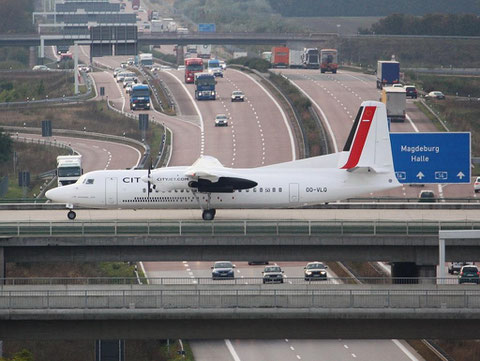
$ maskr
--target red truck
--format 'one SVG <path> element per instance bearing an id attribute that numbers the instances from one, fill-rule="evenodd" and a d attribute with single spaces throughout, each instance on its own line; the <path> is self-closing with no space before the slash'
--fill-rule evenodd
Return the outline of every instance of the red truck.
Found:
<path id="1" fill-rule="evenodd" d="M 185 83 L 194 83 L 194 74 L 196 73 L 203 72 L 203 59 L 199 58 L 187 58 L 184 63 L 185 65 Z"/>
<path id="2" fill-rule="evenodd" d="M 288 68 L 289 64 L 289 48 L 287 47 L 273 47 L 272 50 L 272 55 L 271 59 L 272 67 L 276 68 L 279 67 L 283 67 Z"/>
<path id="3" fill-rule="evenodd" d="M 132 9 L 135 11 L 139 10 L 140 4 L 140 0 L 132 0 Z"/>

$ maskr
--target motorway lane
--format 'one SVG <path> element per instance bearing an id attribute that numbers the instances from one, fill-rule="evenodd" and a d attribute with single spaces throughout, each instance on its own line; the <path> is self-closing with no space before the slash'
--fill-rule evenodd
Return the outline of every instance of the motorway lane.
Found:
<path id="1" fill-rule="evenodd" d="M 310 70 L 300 70 L 284 69 L 280 71 L 302 89 L 322 108 L 331 126 L 338 149 L 342 149 L 359 106 L 363 100 L 378 100 L 381 92 L 375 87 L 375 76 L 342 71 L 335 74 L 323 74 Z M 410 119 L 402 123 L 392 123 L 391 128 L 393 132 L 433 132 L 438 131 L 433 124 L 414 104 L 414 100 L 407 99 L 407 114 Z M 472 185 L 428 185 L 424 188 L 433 189 L 438 196 L 459 197 L 475 197 Z M 399 188 L 378 194 L 371 194 L 365 196 L 382 196 L 416 198 L 422 188 L 407 185 Z"/>
<path id="2" fill-rule="evenodd" d="M 99 140 L 84 138 L 79 138 L 63 136 L 54 136 L 46 140 L 57 141 L 68 145 L 82 155 L 82 164 L 84 172 L 107 169 L 119 169 L 130 168 L 136 165 L 141 158 L 141 154 L 139 150 L 127 144 Z M 37 134 L 23 134 L 21 132 L 18 136 L 33 139 L 44 140 L 47 139 Z"/>
<path id="3" fill-rule="evenodd" d="M 230 69 L 224 73 L 224 78 L 217 78 L 217 101 L 197 101 L 197 105 L 202 115 L 204 130 L 205 143 L 204 154 L 217 157 L 222 164 L 233 167 L 253 167 L 292 160 L 294 156 L 288 130 L 286 126 L 281 113 L 275 104 L 266 94 L 266 90 L 250 77 L 241 72 Z M 215 114 L 226 113 L 230 118 L 228 127 L 214 127 Z M 246 101 L 233 103 L 230 100 L 231 92 L 238 89 L 243 90 L 246 95 Z M 170 71 L 168 75 L 177 77 L 178 81 L 183 81 L 183 73 L 176 71 Z M 185 84 L 192 97 L 194 97 L 194 86 L 190 84 Z M 170 89 L 175 96 L 176 90 Z"/>

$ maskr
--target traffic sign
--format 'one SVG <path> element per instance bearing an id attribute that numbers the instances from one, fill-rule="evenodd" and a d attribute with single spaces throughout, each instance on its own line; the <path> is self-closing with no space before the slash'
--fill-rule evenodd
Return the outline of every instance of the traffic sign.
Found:
<path id="1" fill-rule="evenodd" d="M 208 23 L 204 24 L 200 23 L 199 25 L 198 23 L 198 32 L 216 32 L 216 28 L 215 24 L 211 23 Z"/>
<path id="2" fill-rule="evenodd" d="M 391 133 L 390 136 L 392 146 L 393 162 L 397 178 L 400 183 L 470 183 L 471 157 L 471 140 L 469 132 L 450 132 L 448 133 Z"/>

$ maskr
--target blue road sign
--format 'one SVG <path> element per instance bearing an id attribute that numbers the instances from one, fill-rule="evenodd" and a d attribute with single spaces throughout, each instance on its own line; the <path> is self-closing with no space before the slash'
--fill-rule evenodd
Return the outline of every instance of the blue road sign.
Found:
<path id="1" fill-rule="evenodd" d="M 471 143 L 470 132 L 457 132 L 455 133 L 391 133 L 390 137 L 392 146 L 393 159 L 396 176 L 400 183 L 470 183 L 471 157 Z"/>
<path id="2" fill-rule="evenodd" d="M 216 28 L 215 24 L 211 23 L 207 23 L 205 24 L 198 24 L 198 32 L 216 32 Z"/>

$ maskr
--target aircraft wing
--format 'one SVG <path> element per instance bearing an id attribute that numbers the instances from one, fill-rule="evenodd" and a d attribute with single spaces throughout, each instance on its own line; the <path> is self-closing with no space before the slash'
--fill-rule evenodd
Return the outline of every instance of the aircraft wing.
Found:
<path id="1" fill-rule="evenodd" d="M 238 189 L 248 189 L 256 186 L 257 182 L 237 176 L 239 175 L 226 169 L 216 158 L 209 156 L 201 156 L 193 165 L 186 170 L 185 175 L 193 179 L 189 184 L 192 188 L 196 188 L 201 192 L 232 192 Z"/>
<path id="2" fill-rule="evenodd" d="M 186 170 L 185 175 L 194 178 L 199 179 L 199 178 L 208 180 L 212 182 L 217 182 L 221 176 L 225 176 L 227 172 L 224 167 L 216 158 L 209 156 L 202 156 L 199 158 Z"/>

